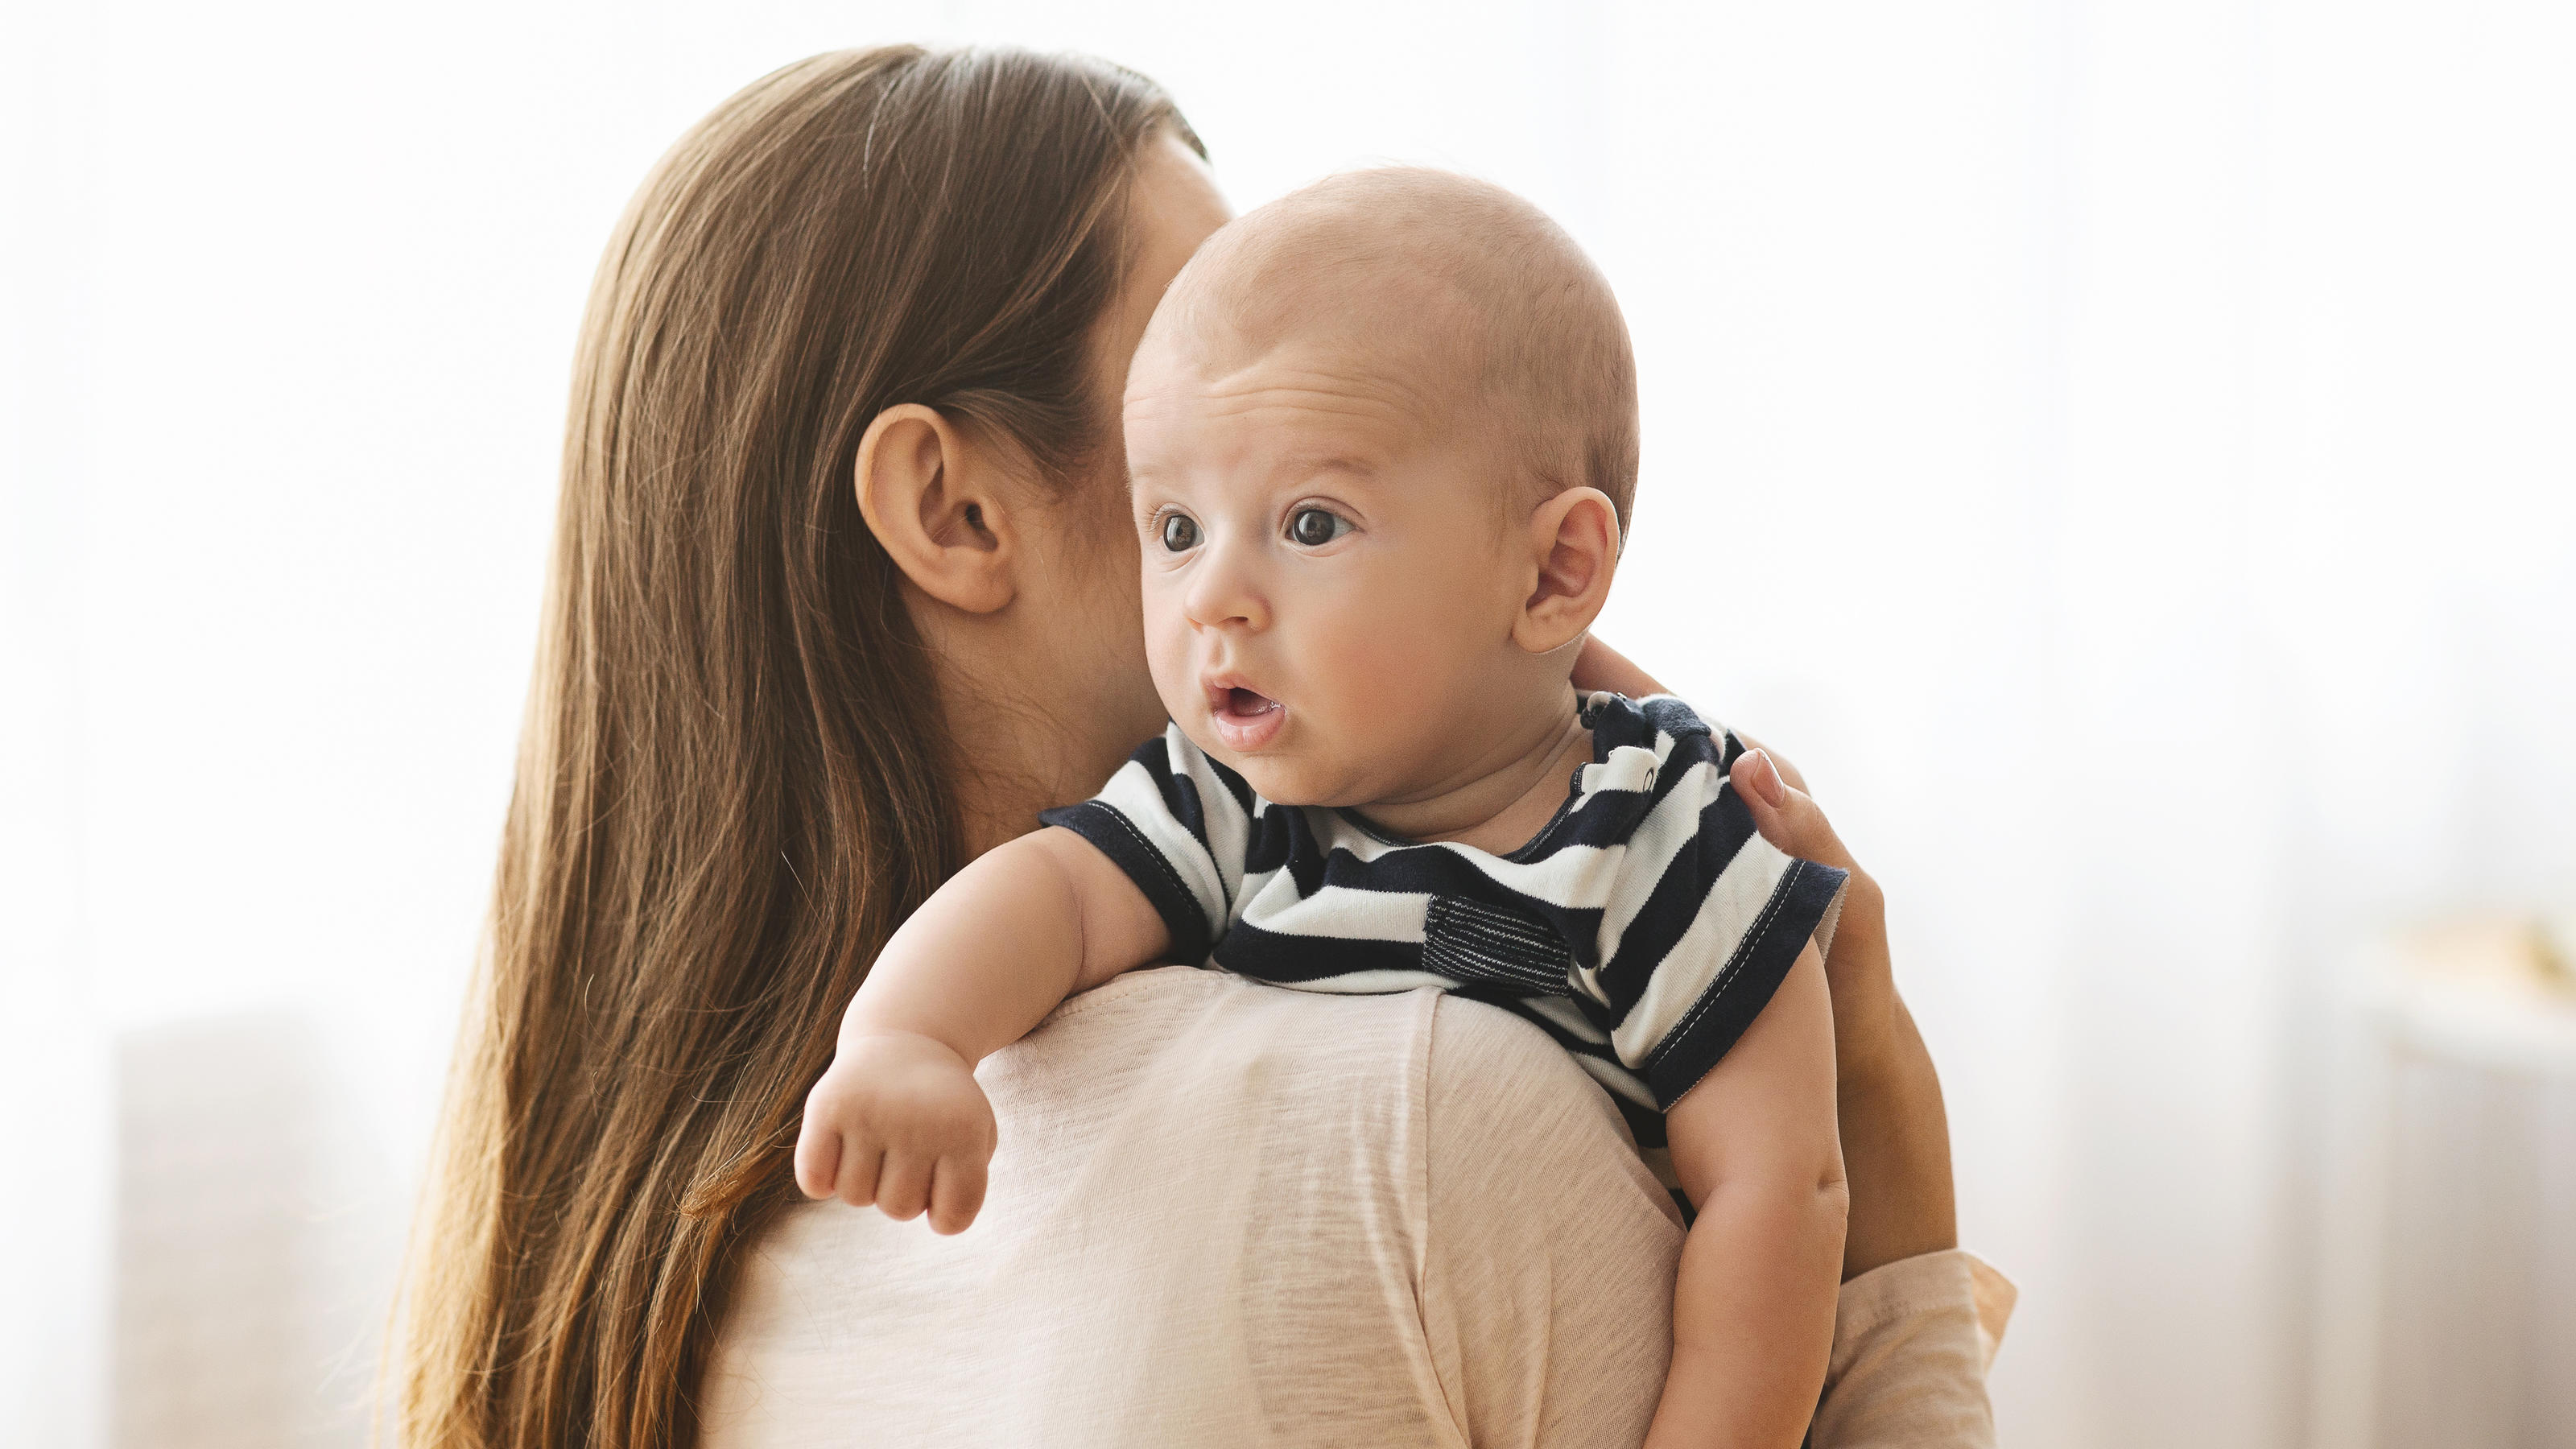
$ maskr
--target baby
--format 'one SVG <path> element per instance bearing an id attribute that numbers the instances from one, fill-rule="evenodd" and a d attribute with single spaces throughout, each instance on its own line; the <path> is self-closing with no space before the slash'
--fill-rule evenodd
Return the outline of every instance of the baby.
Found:
<path id="1" fill-rule="evenodd" d="M 1639 1140 L 1696 1208 L 1674 1294 L 1673 1356 L 1649 1444 L 1796 1445 L 1821 1390 L 1844 1230 L 1830 1013 L 1819 951 L 1839 906 L 1843 872 L 1790 858 L 1764 840 L 1734 771 L 1745 747 L 1670 697 L 1577 696 L 1569 672 L 1611 585 L 1636 476 L 1636 403 L 1628 335 L 1607 284 L 1560 228 L 1508 192 L 1444 173 L 1396 169 L 1342 175 L 1255 211 L 1215 234 L 1169 288 L 1133 361 L 1123 408 L 1151 672 L 1173 722 L 1088 802 L 1044 814 L 1046 828 L 985 854 L 939 891 L 893 936 L 845 1015 L 833 1064 L 810 1095 L 795 1159 L 801 1188 L 960 1231 L 979 1211 L 996 1128 L 972 1067 L 1030 1030 L 1066 996 L 1151 962 L 1207 963 L 1281 985 L 1332 993 L 1449 989 L 1518 1013 L 1565 1046 L 1623 1107 Z"/>

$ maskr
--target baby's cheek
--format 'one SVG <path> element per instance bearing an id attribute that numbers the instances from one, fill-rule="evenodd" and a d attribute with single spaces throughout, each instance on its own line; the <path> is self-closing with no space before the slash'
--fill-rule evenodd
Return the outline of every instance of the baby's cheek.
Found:
<path id="1" fill-rule="evenodd" d="M 1198 698 L 1198 686 L 1188 626 L 1176 607 L 1159 607 L 1155 592 L 1149 582 L 1144 599 L 1145 642 L 1150 675 L 1167 712 L 1176 718 L 1186 718 L 1189 712 L 1185 706 Z"/>
<path id="2" fill-rule="evenodd" d="M 1436 620 L 1400 603 L 1392 607 L 1356 607 L 1357 597 L 1337 610 L 1322 652 L 1327 656 L 1316 676 L 1331 696 L 1334 715 L 1360 737 L 1382 749 L 1390 738 L 1402 738 L 1409 722 L 1418 721 L 1426 692 L 1449 671 L 1449 652 L 1454 646 Z"/>

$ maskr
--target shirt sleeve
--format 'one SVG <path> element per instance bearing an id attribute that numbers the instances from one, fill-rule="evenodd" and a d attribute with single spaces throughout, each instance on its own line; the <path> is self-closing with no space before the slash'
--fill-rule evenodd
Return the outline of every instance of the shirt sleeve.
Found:
<path id="1" fill-rule="evenodd" d="M 1810 1433 L 1813 1449 L 1993 1449 L 1995 1434 L 1985 1378 L 2017 1294 L 2009 1280 L 1970 1253 L 1953 1250 L 1926 1254 L 1882 1266 L 1842 1286 L 1826 1388 Z"/>
<path id="2" fill-rule="evenodd" d="M 1146 895 L 1170 932 L 1172 961 L 1200 964 L 1225 932 L 1239 898 L 1257 803 L 1248 783 L 1238 774 L 1209 758 L 1174 725 L 1140 747 L 1092 800 L 1040 813 L 1042 824 L 1070 829 L 1106 854 Z"/>
<path id="3" fill-rule="evenodd" d="M 1626 844 L 1622 868 L 1636 877 L 1634 884 L 1616 891 L 1601 918 L 1595 997 L 1613 1017 L 1612 1042 L 1619 1058 L 1644 1078 L 1662 1110 L 1668 1110 L 1723 1057 L 1763 1008 L 1810 939 L 1828 945 L 1847 882 L 1846 871 L 1789 856 L 1762 838 L 1727 773 L 1745 747 L 1735 735 L 1702 725 L 1676 700 L 1643 701 L 1645 717 L 1673 742 L 1654 772 L 1641 776 L 1643 808 Z"/>

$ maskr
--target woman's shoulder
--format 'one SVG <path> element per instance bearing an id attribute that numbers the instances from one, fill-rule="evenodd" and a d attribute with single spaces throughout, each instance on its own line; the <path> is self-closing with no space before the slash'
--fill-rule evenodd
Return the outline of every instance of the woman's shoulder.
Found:
<path id="1" fill-rule="evenodd" d="M 1196 1110 L 1263 1111 L 1278 1101 L 1347 1094 L 1417 1096 L 1425 1078 L 1434 1018 L 1434 993 L 1350 994 L 1284 989 L 1213 969 L 1173 965 L 1128 973 L 1065 1002 L 1026 1038 L 986 1060 L 978 1075 L 1000 1111 L 1023 1101 L 1052 1113 L 1079 1104 L 1086 1111 L 1157 1112 L 1174 1097 L 1197 1102 Z"/>
<path id="2" fill-rule="evenodd" d="M 1452 995 L 1437 1003 L 1427 1084 L 1430 1241 L 1421 1301 L 1438 1373 L 1476 1442 L 1638 1443 L 1651 1420 L 1670 1347 L 1670 1305 L 1683 1232 L 1673 1201 L 1636 1152 L 1625 1122 L 1602 1087 L 1538 1026 L 1498 1007 Z"/>
<path id="3" fill-rule="evenodd" d="M 1353 998 L 1288 991 L 1190 967 L 1133 973 L 1068 1001 L 1037 1030 L 978 1068 L 1001 1128 L 984 1211 L 955 1239 L 831 1201 L 789 1208 L 748 1255 L 709 1376 L 711 1446 L 812 1442 L 806 1431 L 858 1422 L 900 1442 L 1114 1444 L 1253 1441 L 1270 1434 L 1263 1407 L 1303 1402 L 1330 1381 L 1332 1416 L 1365 1426 L 1367 1442 L 1413 1442 L 1442 1407 L 1415 1301 L 1425 1222 L 1423 1123 L 1435 1000 L 1426 992 Z M 989 1364 L 994 1343 L 1012 1345 L 1009 1383 L 975 1380 L 960 1365 Z M 1246 1290 L 1297 1274 L 1298 1294 Z M 1160 1405 L 1151 1426 L 1133 1417 L 1144 1404 Z"/>
<path id="4" fill-rule="evenodd" d="M 1434 1214 L 1461 1218 L 1509 1207 L 1515 1220 L 1530 1224 L 1557 1212 L 1578 1219 L 1610 1211 L 1635 1220 L 1639 1232 L 1656 1237 L 1667 1227 L 1677 1240 L 1682 1225 L 1672 1199 L 1639 1154 L 1626 1121 L 1603 1085 L 1570 1053 L 1529 1020 L 1502 1008 L 1463 997 L 1443 996 L 1437 1003 L 1426 1075 L 1427 1147 L 1435 1187 Z"/>

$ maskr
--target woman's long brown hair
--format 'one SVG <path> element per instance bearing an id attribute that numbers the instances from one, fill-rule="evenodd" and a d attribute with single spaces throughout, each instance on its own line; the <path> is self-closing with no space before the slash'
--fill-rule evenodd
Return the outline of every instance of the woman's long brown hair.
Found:
<path id="1" fill-rule="evenodd" d="M 578 347 L 552 575 L 484 960 L 468 1009 L 389 1357 L 392 1427 L 401 1445 L 483 1449 L 684 1446 L 695 1438 L 692 1404 L 735 1260 L 793 1192 L 789 1162 L 801 1099 L 827 1062 L 837 1016 L 895 926 L 962 862 L 933 673 L 897 593 L 897 574 L 855 509 L 852 469 L 863 430 L 887 406 L 924 403 L 1018 446 L 1052 479 L 1086 478 L 1108 413 L 1085 359 L 1123 270 L 1122 201 L 1140 144 L 1177 116 L 1165 95 L 1134 73 L 1079 59 L 902 47 L 819 56 L 769 75 L 720 106 L 662 160 L 618 226 L 599 271 Z"/>

